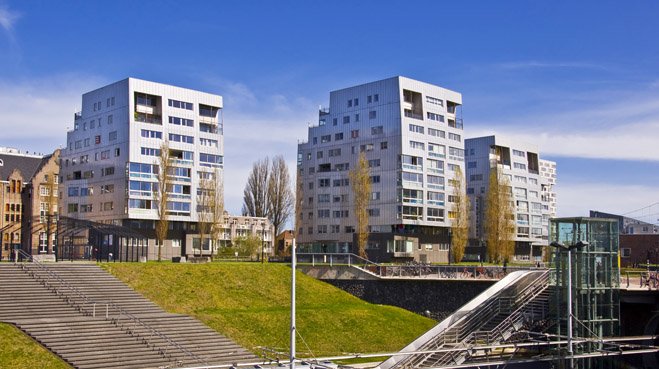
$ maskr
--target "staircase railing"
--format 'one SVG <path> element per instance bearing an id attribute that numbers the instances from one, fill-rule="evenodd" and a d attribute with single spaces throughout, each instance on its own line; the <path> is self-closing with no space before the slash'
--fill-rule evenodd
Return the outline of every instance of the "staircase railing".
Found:
<path id="1" fill-rule="evenodd" d="M 42 263 L 22 250 L 18 250 L 19 256 L 29 262 L 23 262 L 13 261 L 17 266 L 62 298 L 70 305 L 84 315 L 95 315 L 96 305 L 106 305 L 106 319 L 126 333 L 137 338 L 148 347 L 156 350 L 162 357 L 172 361 L 173 359 L 169 349 L 178 350 L 193 361 L 208 365 L 205 359 L 191 352 L 169 337 L 143 321 L 133 314 L 127 311 L 113 302 L 103 304 L 95 302 L 78 289 Z M 166 343 L 164 348 L 154 343 L 153 338 L 157 338 Z M 136 328 L 142 328 L 147 334 L 139 333 Z M 41 275 L 37 275 L 37 271 L 45 273 L 45 278 Z"/>
<path id="2" fill-rule="evenodd" d="M 529 276 L 523 280 L 518 280 L 511 286 L 499 292 L 461 318 L 455 323 L 434 337 L 419 349 L 430 351 L 444 346 L 448 344 L 467 346 L 474 343 L 478 339 L 485 338 L 491 340 L 494 334 L 498 334 L 501 332 L 484 332 L 476 331 L 477 327 L 482 326 L 499 314 L 512 312 L 515 318 L 522 317 L 523 309 L 533 298 L 541 293 L 548 286 L 549 271 L 545 270 L 539 277 L 533 278 Z M 437 366 L 438 363 L 447 363 L 446 359 L 460 365 L 460 360 L 465 361 L 462 353 L 457 358 L 449 353 L 440 355 L 430 354 L 409 357 L 397 363 L 396 367 L 414 367 L 432 358 L 433 362 L 432 366 Z M 517 283 L 523 283 L 522 289 L 511 296 L 504 296 L 504 293 L 516 287 Z M 501 329 L 503 321 L 494 328 Z"/>

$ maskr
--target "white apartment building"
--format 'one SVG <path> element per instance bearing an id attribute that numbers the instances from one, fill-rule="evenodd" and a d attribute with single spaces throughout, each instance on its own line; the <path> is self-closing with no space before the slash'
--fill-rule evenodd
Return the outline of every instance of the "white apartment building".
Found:
<path id="1" fill-rule="evenodd" d="M 169 241 L 164 244 L 168 251 L 163 257 L 193 254 L 188 235 L 196 233 L 196 224 L 198 220 L 196 198 L 200 179 L 223 173 L 223 145 L 222 96 L 133 78 L 127 78 L 82 95 L 82 110 L 74 115 L 73 129 L 67 132 L 67 147 L 61 151 L 61 193 L 60 214 L 69 217 L 131 227 L 153 234 L 154 222 L 158 217 L 153 192 L 157 190 L 158 156 L 162 143 L 167 142 L 173 164 L 172 173 L 173 185 L 169 188 L 168 215 L 170 222 Z"/>
<path id="2" fill-rule="evenodd" d="M 468 249 L 466 258 L 475 259 L 480 255 L 484 258 L 485 246 L 484 217 L 491 170 L 498 168 L 500 175 L 506 178 L 511 187 L 514 202 L 515 232 L 515 261 L 541 261 L 544 246 L 548 246 L 549 219 L 556 216 L 556 199 L 554 188 L 556 181 L 556 162 L 541 159 L 537 146 L 520 142 L 509 138 L 497 135 L 469 139 L 465 140 L 467 191 L 472 206 L 471 219 L 471 245 Z"/>
<path id="3" fill-rule="evenodd" d="M 308 128 L 308 141 L 298 144 L 298 168 L 303 185 L 302 211 L 297 215 L 301 222 L 296 231 L 300 250 L 310 252 L 356 252 L 355 241 L 356 219 L 354 215 L 352 190 L 349 181 L 349 170 L 356 166 L 360 152 L 364 152 L 370 166 L 372 187 L 369 209 L 369 242 L 366 250 L 370 260 L 413 259 L 424 262 L 448 261 L 451 222 L 449 197 L 453 191 L 452 181 L 456 167 L 464 168 L 463 126 L 461 116 L 462 94 L 402 76 L 330 92 L 329 109 L 320 109 L 318 123 Z"/>

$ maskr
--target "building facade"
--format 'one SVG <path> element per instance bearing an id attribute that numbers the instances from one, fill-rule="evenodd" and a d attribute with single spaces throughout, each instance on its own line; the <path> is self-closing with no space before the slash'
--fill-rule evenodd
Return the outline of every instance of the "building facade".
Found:
<path id="1" fill-rule="evenodd" d="M 461 112 L 462 97 L 459 93 L 426 83 L 403 77 L 395 77 L 331 92 L 329 108 L 319 110 L 319 122 L 308 128 L 308 140 L 298 144 L 298 167 L 302 199 L 296 229 L 299 252 L 356 252 L 355 244 L 357 223 L 353 207 L 353 194 L 349 179 L 349 171 L 356 166 L 360 153 L 364 153 L 369 165 L 371 181 L 371 194 L 368 209 L 369 216 L 367 253 L 370 259 L 381 261 L 397 259 L 433 262 L 447 261 L 451 227 L 449 195 L 453 192 L 453 178 L 457 167 L 464 169 L 464 148 Z"/>
<path id="2" fill-rule="evenodd" d="M 74 115 L 73 129 L 67 132 L 67 147 L 61 152 L 61 176 L 60 190 L 62 194 L 59 211 L 63 216 L 128 227 L 141 230 L 150 238 L 154 238 L 154 224 L 158 216 L 155 192 L 159 191 L 157 181 L 160 149 L 169 150 L 170 161 L 168 174 L 172 184 L 168 188 L 167 216 L 169 220 L 169 234 L 165 243 L 163 257 L 193 254 L 188 235 L 197 233 L 198 212 L 197 201 L 200 180 L 222 175 L 223 161 L 223 146 L 222 96 L 133 78 L 128 78 L 82 95 L 82 110 Z"/>
<path id="3" fill-rule="evenodd" d="M 537 146 L 516 141 L 509 138 L 497 135 L 469 139 L 465 141 L 467 192 L 472 205 L 470 234 L 471 242 L 466 255 L 467 259 L 475 260 L 479 257 L 485 258 L 485 210 L 491 171 L 496 170 L 508 182 L 514 203 L 513 207 L 515 228 L 514 236 L 515 246 L 514 261 L 541 261 L 544 247 L 548 245 L 549 219 L 556 216 L 556 199 L 554 188 L 556 181 L 556 163 L 541 159 Z"/>
<path id="4" fill-rule="evenodd" d="M 34 256 L 53 255 L 56 239 L 56 232 L 59 167 L 59 149 L 49 155 L 22 153 L 18 150 L 9 148 L 0 148 L 0 225 L 0 258 L 5 260 L 11 258 L 11 250 L 18 248 Z"/>

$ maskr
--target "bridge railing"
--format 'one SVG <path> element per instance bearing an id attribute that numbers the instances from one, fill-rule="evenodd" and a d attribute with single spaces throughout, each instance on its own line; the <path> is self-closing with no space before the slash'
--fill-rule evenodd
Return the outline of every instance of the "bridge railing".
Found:
<path id="1" fill-rule="evenodd" d="M 522 270 L 544 270 L 544 268 L 539 269 L 533 266 L 523 267 L 484 266 L 472 265 L 465 266 L 421 264 L 417 263 L 397 264 L 376 263 L 351 253 L 297 253 L 297 259 L 298 263 L 308 263 L 314 265 L 327 265 L 331 266 L 340 265 L 345 265 L 357 267 L 380 277 L 409 277 L 443 279 L 500 279 L 510 272 Z"/>

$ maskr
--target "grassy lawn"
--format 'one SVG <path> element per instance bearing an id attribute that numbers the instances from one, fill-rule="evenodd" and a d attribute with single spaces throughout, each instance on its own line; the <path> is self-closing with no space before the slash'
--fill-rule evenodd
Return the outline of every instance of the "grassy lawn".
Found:
<path id="1" fill-rule="evenodd" d="M 194 316 L 212 328 L 230 337 L 243 346 L 256 352 L 255 347 L 264 346 L 284 351 L 288 351 L 290 310 L 290 268 L 284 264 L 234 263 L 185 264 L 159 263 L 114 263 L 101 266 L 168 311 Z M 325 283 L 297 272 L 297 329 L 303 340 L 298 337 L 296 345 L 299 353 L 307 351 L 307 345 L 315 356 L 327 356 L 348 353 L 368 353 L 398 351 L 437 323 L 432 320 L 396 307 L 369 304 Z"/>
<path id="2" fill-rule="evenodd" d="M 0 354 L 0 368 L 25 369 L 41 368 L 42 369 L 67 369 L 71 368 L 70 366 L 19 330 L 12 325 L 0 323 Z"/>

